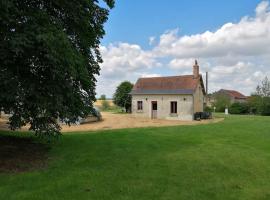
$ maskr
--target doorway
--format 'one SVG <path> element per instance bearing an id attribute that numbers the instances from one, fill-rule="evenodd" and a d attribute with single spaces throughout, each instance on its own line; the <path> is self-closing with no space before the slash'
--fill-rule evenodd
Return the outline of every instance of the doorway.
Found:
<path id="1" fill-rule="evenodd" d="M 152 106 L 151 118 L 153 119 L 157 119 L 157 101 L 152 101 L 152 105 L 151 108 Z"/>

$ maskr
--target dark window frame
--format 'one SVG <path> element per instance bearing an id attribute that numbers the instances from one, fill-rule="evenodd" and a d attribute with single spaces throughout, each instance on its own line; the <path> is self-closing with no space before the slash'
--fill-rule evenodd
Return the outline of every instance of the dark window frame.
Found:
<path id="1" fill-rule="evenodd" d="M 143 110 L 143 101 L 137 101 L 137 110 Z"/>
<path id="2" fill-rule="evenodd" d="M 177 114 L 177 101 L 171 101 L 170 104 L 170 113 L 173 114 Z"/>

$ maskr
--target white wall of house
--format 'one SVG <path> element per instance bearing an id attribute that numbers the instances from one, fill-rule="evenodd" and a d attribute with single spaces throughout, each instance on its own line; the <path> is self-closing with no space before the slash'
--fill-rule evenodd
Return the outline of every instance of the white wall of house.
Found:
<path id="1" fill-rule="evenodd" d="M 157 101 L 157 117 L 158 119 L 179 120 L 188 121 L 193 120 L 194 106 L 193 107 L 194 104 L 193 95 L 132 95 L 132 114 L 137 117 L 142 117 L 151 118 L 152 114 L 152 101 Z M 177 114 L 171 114 L 171 102 L 176 100 L 177 104 Z M 142 101 L 143 103 L 143 110 L 137 110 L 137 101 Z"/>

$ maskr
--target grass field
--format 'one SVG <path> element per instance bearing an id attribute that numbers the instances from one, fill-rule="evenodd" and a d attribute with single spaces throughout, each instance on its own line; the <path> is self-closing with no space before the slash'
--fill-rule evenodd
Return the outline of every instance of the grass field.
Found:
<path id="1" fill-rule="evenodd" d="M 155 128 L 145 128 L 116 130 L 93 132 L 88 134 L 82 133 L 64 135 L 60 140 L 53 143 L 48 153 L 48 160 L 47 167 L 30 172 L 16 173 L 0 173 L 0 199 L 36 200 L 47 199 L 51 200 L 58 199 L 73 200 L 77 199 L 110 200 L 148 200 L 152 199 L 173 200 L 179 199 L 184 200 L 270 200 L 270 117 L 238 116 L 229 116 L 221 123 L 205 125 Z M 12 134 L 7 132 L 0 132 L 1 137 Z M 30 137 L 27 133 L 24 137 Z"/>

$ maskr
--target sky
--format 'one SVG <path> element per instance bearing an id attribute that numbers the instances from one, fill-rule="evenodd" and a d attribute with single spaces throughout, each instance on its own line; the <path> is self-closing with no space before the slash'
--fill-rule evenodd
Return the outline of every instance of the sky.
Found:
<path id="1" fill-rule="evenodd" d="M 118 84 L 126 80 L 135 83 L 139 77 L 165 76 L 191 74 L 194 61 L 196 58 L 200 66 L 200 73 L 205 77 L 205 71 L 209 71 L 209 92 L 213 92 L 222 88 L 238 90 L 246 95 L 250 95 L 265 76 L 270 77 L 270 2 L 253 0 L 225 0 L 221 1 L 211 0 L 198 1 L 192 0 L 116 0 L 115 8 L 111 10 L 108 20 L 105 25 L 106 34 L 101 42 L 100 50 L 103 58 L 100 75 L 97 79 L 97 97 L 103 94 L 111 98 Z"/>

